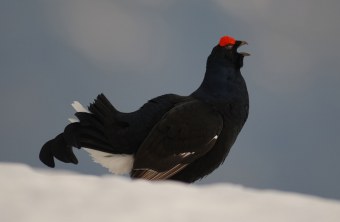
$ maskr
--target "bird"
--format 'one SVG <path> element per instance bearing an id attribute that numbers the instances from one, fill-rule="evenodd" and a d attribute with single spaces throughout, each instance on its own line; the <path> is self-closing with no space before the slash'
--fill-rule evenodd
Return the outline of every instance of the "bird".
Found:
<path id="1" fill-rule="evenodd" d="M 42 162 L 49 167 L 54 168 L 55 164 L 54 159 L 67 163 L 78 164 L 78 160 L 73 152 L 73 148 L 83 149 L 87 151 L 93 159 L 114 174 L 128 174 L 133 179 L 144 179 L 153 181 L 162 180 L 169 180 L 192 183 L 205 177 L 211 173 L 223 163 L 247 119 L 249 111 L 249 98 L 246 84 L 240 70 L 243 66 L 244 57 L 249 56 L 249 53 L 236 51 L 240 46 L 249 44 L 245 41 L 237 40 L 230 36 L 222 36 L 216 46 L 214 46 L 206 62 L 206 69 L 202 83 L 196 90 L 189 95 L 166 94 L 151 99 L 136 111 L 128 113 L 120 112 L 114 107 L 103 93 L 98 95 L 94 101 L 86 108 L 76 101 L 72 103 L 77 118 L 70 119 L 71 123 L 66 126 L 63 132 L 45 143 L 40 150 L 39 157 Z"/>

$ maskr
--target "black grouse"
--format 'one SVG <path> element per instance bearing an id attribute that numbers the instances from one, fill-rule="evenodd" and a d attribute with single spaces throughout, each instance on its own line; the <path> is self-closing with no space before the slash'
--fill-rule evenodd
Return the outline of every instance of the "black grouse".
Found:
<path id="1" fill-rule="evenodd" d="M 78 101 L 72 104 L 76 111 L 75 115 L 78 119 L 70 119 L 71 123 L 65 128 L 64 132 L 44 144 L 39 155 L 40 160 L 49 167 L 55 167 L 54 157 L 62 162 L 78 164 L 78 161 L 71 148 L 84 148 L 92 156 L 94 160 L 114 173 L 129 173 L 132 178 L 142 178 L 150 180 L 163 180 L 167 179 L 188 182 L 193 182 L 207 175 L 217 168 L 224 161 L 248 117 L 249 101 L 246 85 L 240 71 L 244 57 L 250 54 L 237 51 L 238 47 L 248 43 L 244 41 L 239 41 L 229 36 L 223 36 L 208 57 L 204 79 L 198 89 L 188 96 L 181 96 L 173 94 L 163 95 L 150 100 L 137 111 L 129 113 L 123 113 L 116 110 L 104 95 L 100 94 L 86 110 Z"/>

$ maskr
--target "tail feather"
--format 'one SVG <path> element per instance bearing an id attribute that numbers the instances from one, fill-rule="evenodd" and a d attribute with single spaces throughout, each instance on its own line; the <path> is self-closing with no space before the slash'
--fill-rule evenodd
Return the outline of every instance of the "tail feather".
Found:
<path id="1" fill-rule="evenodd" d="M 55 165 L 53 156 L 54 157 L 63 162 L 68 163 L 73 163 L 77 165 L 78 161 L 72 150 L 72 146 L 67 145 L 67 144 L 64 138 L 63 134 L 59 134 L 57 137 L 45 143 L 42 148 L 39 155 L 39 159 L 46 165 L 53 168 Z"/>
<path id="2" fill-rule="evenodd" d="M 105 128 L 102 122 L 99 121 L 94 115 L 89 113 L 77 112 L 75 115 L 78 119 L 81 125 L 84 126 L 89 126 L 96 129 L 101 132 L 104 132 L 105 130 Z"/>
<path id="3" fill-rule="evenodd" d="M 72 123 L 68 125 L 65 129 L 63 134 L 65 139 L 66 143 L 70 145 L 78 148 L 83 147 L 85 147 L 84 142 L 85 140 L 87 143 L 91 142 L 92 146 L 92 147 L 96 147 L 101 148 L 101 144 L 106 144 L 108 148 L 110 146 L 107 142 L 107 139 L 103 133 L 99 130 L 92 126 L 83 126 L 80 121 L 76 123 Z"/>
<path id="4" fill-rule="evenodd" d="M 89 111 L 99 118 L 102 122 L 105 121 L 109 120 L 113 121 L 118 112 L 103 94 L 101 94 L 97 96 L 94 103 L 91 103 L 89 107 Z"/>
<path id="5" fill-rule="evenodd" d="M 116 118 L 118 112 L 104 95 L 100 93 L 97 97 L 94 102 L 90 104 L 89 109 L 87 109 L 78 102 L 74 102 L 72 105 L 76 110 L 75 116 L 78 118 L 79 122 L 75 122 L 70 124 L 65 128 L 64 132 L 64 136 L 67 143 L 78 148 L 83 147 L 94 149 L 100 151 L 119 154 L 124 153 L 121 149 L 124 147 L 117 147 L 112 143 L 114 135 L 112 135 L 112 128 L 119 123 Z"/>
<path id="6" fill-rule="evenodd" d="M 39 157 L 41 161 L 49 167 L 55 167 L 54 157 L 63 162 L 77 164 L 78 162 L 72 150 L 72 147 L 81 148 L 88 148 L 104 152 L 115 154 L 124 154 L 121 147 L 116 147 L 112 143 L 112 136 L 109 128 L 118 123 L 116 120 L 116 116 L 118 112 L 102 93 L 95 99 L 94 103 L 90 104 L 89 109 L 86 108 L 76 101 L 72 103 L 72 106 L 76 111 L 75 115 L 78 119 L 70 118 L 71 123 L 65 127 L 64 132 L 60 134 L 55 138 L 45 143 L 40 152 Z"/>

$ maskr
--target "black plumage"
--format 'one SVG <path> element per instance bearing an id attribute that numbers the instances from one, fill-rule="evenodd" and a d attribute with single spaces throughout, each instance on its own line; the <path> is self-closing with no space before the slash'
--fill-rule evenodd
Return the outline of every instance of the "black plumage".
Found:
<path id="1" fill-rule="evenodd" d="M 107 158 L 112 154 L 133 155 L 133 162 L 130 174 L 132 178 L 142 178 L 152 180 L 158 180 L 169 179 L 187 182 L 192 182 L 209 174 L 224 161 L 248 117 L 249 100 L 245 82 L 239 69 L 243 66 L 243 57 L 250 54 L 237 52 L 237 48 L 247 42 L 237 41 L 230 37 L 226 36 L 221 38 L 219 44 L 214 47 L 207 61 L 206 71 L 203 82 L 198 89 L 188 96 L 181 96 L 173 94 L 163 95 L 150 100 L 137 111 L 130 113 L 122 113 L 115 109 L 103 94 L 99 95 L 95 101 L 88 108 L 89 112 L 79 112 L 75 114 L 79 121 L 69 124 L 61 134 L 46 143 L 40 151 L 40 160 L 50 167 L 54 167 L 54 157 L 63 162 L 75 164 L 79 162 L 72 151 L 72 147 L 80 148 L 84 147 L 108 153 Z"/>

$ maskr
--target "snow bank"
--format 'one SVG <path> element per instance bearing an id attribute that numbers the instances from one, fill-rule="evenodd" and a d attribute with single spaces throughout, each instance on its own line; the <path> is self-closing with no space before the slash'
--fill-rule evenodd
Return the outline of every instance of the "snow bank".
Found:
<path id="1" fill-rule="evenodd" d="M 74 174 L 68 172 L 35 170 L 24 165 L 0 163 L 0 176 L 1 180 L 0 199 L 0 222 L 47 222 L 89 221 L 93 222 L 154 221 L 164 222 L 173 221 L 192 221 L 196 222 L 203 221 L 258 222 L 327 221 L 340 221 L 340 202 L 311 196 L 275 191 L 256 190 L 229 184 L 222 184 L 203 186 L 189 185 L 171 182 L 160 182 L 154 183 L 140 180 L 132 181 L 126 178 L 111 176 L 100 177 Z"/>

